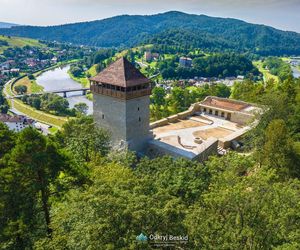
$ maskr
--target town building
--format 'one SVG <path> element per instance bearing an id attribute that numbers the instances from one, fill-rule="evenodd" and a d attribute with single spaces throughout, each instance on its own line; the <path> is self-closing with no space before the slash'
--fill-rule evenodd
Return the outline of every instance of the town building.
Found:
<path id="1" fill-rule="evenodd" d="M 290 64 L 295 67 L 299 66 L 300 64 L 300 59 L 292 59 L 291 61 L 290 59 Z"/>
<path id="2" fill-rule="evenodd" d="M 94 97 L 93 105 L 94 113 L 94 119 L 98 126 L 108 130 L 111 132 L 112 143 L 114 147 L 128 147 L 128 149 L 135 151 L 142 151 L 146 146 L 147 142 L 151 137 L 149 128 L 150 122 L 150 114 L 149 109 L 151 88 L 149 79 L 148 79 L 141 73 L 125 58 L 120 58 L 96 76 L 90 79 L 92 92 Z"/>
<path id="3" fill-rule="evenodd" d="M 190 58 L 184 57 L 180 57 L 179 61 L 179 65 L 182 67 L 192 67 L 192 59 Z"/>
<path id="4" fill-rule="evenodd" d="M 34 125 L 34 120 L 28 118 L 24 116 L 19 115 L 15 115 L 11 116 L 12 115 L 4 114 L 0 113 L 0 122 L 2 122 L 6 124 L 10 130 L 12 130 L 18 132 L 26 128 Z"/>
<path id="5" fill-rule="evenodd" d="M 0 70 L 9 70 L 10 66 L 9 62 L 4 62 L 0 64 Z"/>
<path id="6" fill-rule="evenodd" d="M 159 57 L 159 53 L 152 53 L 151 51 L 147 51 L 144 53 L 144 57 L 147 62 L 149 62 L 153 60 L 154 59 L 156 59 L 156 61 Z"/>
<path id="7" fill-rule="evenodd" d="M 58 62 L 58 58 L 57 57 L 53 57 L 51 60 L 51 63 L 56 64 Z"/>
<path id="8" fill-rule="evenodd" d="M 205 161 L 210 155 L 217 154 L 225 154 L 229 148 L 237 149 L 241 144 L 239 142 L 242 136 L 251 129 L 257 120 L 256 115 L 261 113 L 261 109 L 253 104 L 235 100 L 210 96 L 205 98 L 202 102 L 193 104 L 188 110 L 152 123 L 150 125 L 150 114 L 149 109 L 150 101 L 149 97 L 151 93 L 150 84 L 150 80 L 143 75 L 128 61 L 123 57 L 112 64 L 96 76 L 90 79 L 91 85 L 91 90 L 94 95 L 94 116 L 96 124 L 100 127 L 110 131 L 112 138 L 112 145 L 116 148 L 124 148 L 124 147 L 150 157 L 155 157 L 163 155 L 169 155 L 175 158 L 183 157 L 192 160 Z"/>

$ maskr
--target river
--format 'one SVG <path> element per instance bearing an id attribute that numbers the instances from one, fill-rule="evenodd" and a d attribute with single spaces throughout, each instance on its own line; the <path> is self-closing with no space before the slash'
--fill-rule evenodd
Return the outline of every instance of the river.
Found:
<path id="1" fill-rule="evenodd" d="M 293 75 L 295 78 L 299 78 L 300 76 L 300 70 L 298 68 L 294 67 L 292 67 Z"/>
<path id="2" fill-rule="evenodd" d="M 69 77 L 68 73 L 67 73 L 70 67 L 69 65 L 67 66 L 47 71 L 39 76 L 38 76 L 36 82 L 37 80 L 38 85 L 44 87 L 44 91 L 48 91 L 64 89 L 76 88 L 80 87 L 80 84 Z M 89 106 L 88 114 L 92 114 L 93 110 L 93 103 L 84 96 L 77 94 L 80 92 L 73 92 L 75 93 L 69 92 L 71 93 L 67 93 L 67 99 L 70 105 L 70 108 L 74 107 L 75 104 L 80 103 L 85 103 Z"/>

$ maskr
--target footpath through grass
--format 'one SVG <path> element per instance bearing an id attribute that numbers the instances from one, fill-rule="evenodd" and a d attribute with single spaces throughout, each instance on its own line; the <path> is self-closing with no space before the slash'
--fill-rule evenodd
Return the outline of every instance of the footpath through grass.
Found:
<path id="1" fill-rule="evenodd" d="M 263 67 L 263 63 L 260 61 L 256 61 L 252 63 L 254 64 L 254 66 L 258 68 L 258 70 L 262 73 L 264 77 L 264 81 L 266 82 L 271 79 L 274 79 L 277 84 L 279 81 L 279 77 L 271 74 L 268 70 Z"/>

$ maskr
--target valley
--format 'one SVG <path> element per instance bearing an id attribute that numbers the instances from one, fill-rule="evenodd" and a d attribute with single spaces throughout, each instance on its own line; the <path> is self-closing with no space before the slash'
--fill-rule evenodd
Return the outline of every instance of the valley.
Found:
<path id="1" fill-rule="evenodd" d="M 0 67 L 0 248 L 5 250 L 106 249 L 300 249 L 299 197 L 300 193 L 300 34 L 230 18 L 222 18 L 171 11 L 166 13 L 146 15 L 123 15 L 94 21 L 47 26 L 14 26 L 0 23 Z M 37 7 L 44 6 L 42 15 L 53 20 L 62 12 L 65 19 L 74 6 L 90 18 L 95 2 L 79 1 L 66 2 L 63 9 L 56 8 L 62 1 L 51 3 L 51 8 L 39 0 Z M 96 9 L 100 12 L 108 6 L 118 7 L 111 2 Z M 41 24 L 33 14 L 34 23 Z M 249 6 L 243 2 L 239 6 Z"/>

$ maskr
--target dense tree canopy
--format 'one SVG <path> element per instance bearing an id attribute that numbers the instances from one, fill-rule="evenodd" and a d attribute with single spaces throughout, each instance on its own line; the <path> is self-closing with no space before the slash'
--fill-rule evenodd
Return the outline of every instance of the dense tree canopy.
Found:
<path id="1" fill-rule="evenodd" d="M 87 45 L 101 47 L 129 47 L 138 45 L 142 43 L 148 44 L 151 43 L 159 44 L 180 45 L 187 48 L 194 47 L 205 49 L 211 51 L 223 51 L 228 50 L 232 51 L 247 52 L 247 51 L 261 55 L 295 55 L 300 54 L 300 35 L 293 32 L 284 32 L 267 26 L 251 24 L 236 19 L 224 18 L 216 18 L 203 15 L 191 15 L 174 11 L 166 13 L 148 16 L 131 16 L 125 15 L 97 21 L 47 27 L 27 26 L 18 26 L 7 29 L 0 29 L 0 34 L 35 38 L 44 40 L 65 42 L 80 45 Z"/>
<path id="2" fill-rule="evenodd" d="M 249 59 L 242 55 L 231 53 L 225 53 L 223 54 L 215 54 L 203 57 L 204 56 L 196 56 L 193 60 L 193 67 L 181 67 L 178 63 L 180 58 L 176 57 L 160 62 L 158 66 L 162 75 L 164 79 L 172 79 L 176 78 L 181 79 L 190 79 L 196 77 L 217 77 L 221 78 L 230 77 L 236 77 L 239 75 L 250 77 L 257 76 L 259 75 L 258 69 L 254 67 L 252 63 Z"/>
<path id="3" fill-rule="evenodd" d="M 291 74 L 292 76 L 292 71 L 290 65 L 282 60 L 282 59 L 275 57 L 269 57 L 265 59 L 263 63 L 263 67 L 267 68 L 270 72 L 270 73 L 279 77 L 281 81 L 283 81 L 287 79 Z"/>
<path id="4" fill-rule="evenodd" d="M 97 127 L 92 117 L 81 115 L 67 122 L 56 135 L 44 136 L 32 128 L 27 128 L 18 133 L 10 131 L 4 124 L 0 123 L 0 245 L 2 249 L 16 250 L 35 249 L 153 249 L 152 241 L 142 242 L 135 240 L 139 234 L 180 235 L 188 235 L 188 240 L 185 245 L 178 243 L 177 248 L 190 249 L 300 249 L 299 199 L 300 195 L 300 81 L 287 76 L 284 81 L 275 82 L 271 80 L 263 84 L 248 80 L 235 84 L 231 91 L 224 84 L 207 85 L 200 87 L 189 86 L 185 83 L 175 82 L 170 94 L 162 87 L 155 88 L 151 100 L 151 113 L 157 118 L 185 109 L 193 102 L 201 100 L 208 95 L 231 97 L 257 104 L 261 111 L 258 115 L 259 119 L 255 127 L 242 138 L 244 146 L 241 152 L 230 152 L 221 157 L 213 156 L 203 163 L 165 157 L 150 159 L 127 152 L 114 151 L 110 146 L 109 133 Z"/>

